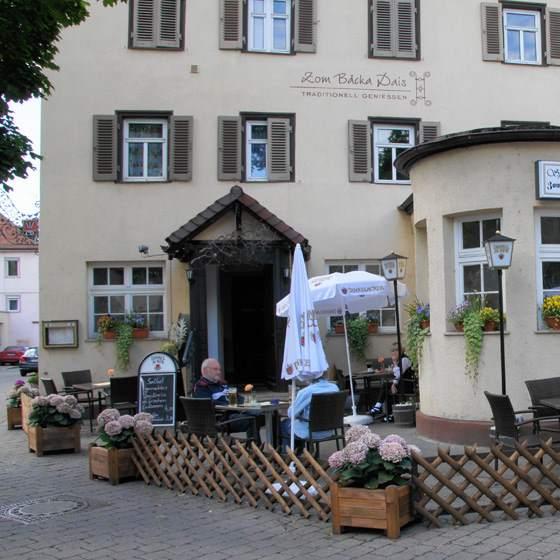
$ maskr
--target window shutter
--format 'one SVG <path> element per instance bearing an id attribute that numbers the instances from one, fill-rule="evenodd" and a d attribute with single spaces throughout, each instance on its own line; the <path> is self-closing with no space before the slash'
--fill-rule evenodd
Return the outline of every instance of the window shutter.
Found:
<path id="1" fill-rule="evenodd" d="M 290 119 L 282 118 L 271 118 L 267 119 L 268 135 L 267 168 L 269 182 L 285 182 L 290 180 L 291 169 L 290 158 L 290 138 L 291 128 Z"/>
<path id="2" fill-rule="evenodd" d="M 503 58 L 503 36 L 502 13 L 502 9 L 500 4 L 482 2 L 481 7 L 482 35 L 482 59 L 488 61 L 501 61 Z"/>
<path id="3" fill-rule="evenodd" d="M 170 122 L 170 179 L 178 181 L 190 181 L 192 178 L 192 153 L 193 131 L 193 116 L 172 116 Z"/>
<path id="4" fill-rule="evenodd" d="M 180 0 L 156 0 L 155 4 L 159 4 L 158 9 L 159 13 L 158 22 L 158 36 L 157 47 L 179 48 L 181 39 L 179 26 L 180 20 Z"/>
<path id="5" fill-rule="evenodd" d="M 117 136 L 116 115 L 93 115 L 93 181 L 116 181 L 117 177 Z"/>
<path id="6" fill-rule="evenodd" d="M 219 116 L 218 119 L 218 180 L 224 181 L 241 180 L 241 117 Z"/>
<path id="7" fill-rule="evenodd" d="M 242 25 L 243 15 L 243 0 L 220 0 L 220 28 L 219 49 L 228 49 L 241 50 L 243 47 L 243 29 Z"/>
<path id="8" fill-rule="evenodd" d="M 349 180 L 352 182 L 371 182 L 372 176 L 372 157 L 371 134 L 371 126 L 369 121 L 351 121 L 349 123 Z"/>
<path id="9" fill-rule="evenodd" d="M 133 19 L 132 46 L 138 48 L 154 48 L 156 45 L 156 36 L 155 32 L 156 26 L 156 2 L 153 0 L 134 0 L 133 9 Z"/>
<path id="10" fill-rule="evenodd" d="M 547 34 L 546 60 L 548 65 L 560 65 L 560 10 L 556 9 L 552 9 L 548 8 L 546 13 L 547 27 Z"/>
<path id="11" fill-rule="evenodd" d="M 394 21 L 396 21 L 396 31 L 394 34 L 395 40 L 394 51 L 394 55 L 400 58 L 417 58 L 416 27 L 416 0 L 395 0 L 394 8 L 395 14 Z"/>
<path id="12" fill-rule="evenodd" d="M 420 142 L 427 142 L 433 140 L 441 135 L 441 126 L 439 122 L 423 122 L 423 120 L 420 124 Z"/>
<path id="13" fill-rule="evenodd" d="M 295 26 L 294 49 L 297 52 L 305 52 L 316 53 L 316 0 L 295 0 Z"/>
<path id="14" fill-rule="evenodd" d="M 371 7 L 373 38 L 373 43 L 371 46 L 371 55 L 377 57 L 394 57 L 393 46 L 393 32 L 394 26 L 393 21 L 394 17 L 393 8 L 393 0 L 373 0 Z"/>

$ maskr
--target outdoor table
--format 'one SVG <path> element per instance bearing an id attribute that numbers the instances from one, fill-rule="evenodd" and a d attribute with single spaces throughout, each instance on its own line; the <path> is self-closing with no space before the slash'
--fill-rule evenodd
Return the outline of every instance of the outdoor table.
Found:
<path id="1" fill-rule="evenodd" d="M 274 428 L 274 418 L 277 414 L 279 410 L 287 408 L 289 406 L 289 402 L 285 401 L 279 401 L 276 405 L 269 401 L 248 404 L 239 404 L 235 405 L 216 403 L 215 408 L 220 411 L 227 411 L 240 413 L 245 412 L 250 412 L 254 414 L 263 414 L 265 419 L 265 432 L 266 436 L 265 441 L 273 446 L 277 445 L 275 429 Z"/>
<path id="2" fill-rule="evenodd" d="M 539 402 L 541 405 L 558 410 L 560 411 L 560 397 L 549 397 L 551 398 L 541 399 Z"/>
<path id="3" fill-rule="evenodd" d="M 352 376 L 354 381 L 363 381 L 364 385 L 364 389 L 370 388 L 372 382 L 380 382 L 380 384 L 386 383 L 388 381 L 393 379 L 394 375 L 392 368 L 387 368 L 383 371 L 364 371 L 358 372 Z"/>
<path id="4" fill-rule="evenodd" d="M 101 411 L 102 403 L 102 390 L 110 387 L 110 382 L 109 381 L 105 382 L 72 384 L 72 388 L 78 392 L 86 393 L 88 402 L 89 413 L 90 417 L 90 431 L 93 431 L 93 413 L 94 391 L 99 390 L 98 399 L 99 411 Z"/>

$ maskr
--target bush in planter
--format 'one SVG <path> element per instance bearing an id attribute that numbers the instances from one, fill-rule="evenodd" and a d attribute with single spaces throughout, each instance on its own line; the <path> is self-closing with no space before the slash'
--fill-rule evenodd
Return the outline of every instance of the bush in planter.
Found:
<path id="1" fill-rule="evenodd" d="M 121 416 L 118 410 L 114 409 L 106 409 L 98 415 L 97 422 L 98 430 L 99 434 L 98 439 L 101 447 L 109 448 L 123 449 L 132 447 L 132 439 L 134 434 L 145 435 L 151 434 L 153 430 L 152 419 L 152 415 L 147 413 L 139 413 L 134 416 L 126 415 Z"/>
<path id="2" fill-rule="evenodd" d="M 21 405 L 21 394 L 22 390 L 25 385 L 25 382 L 21 380 L 17 380 L 12 388 L 8 393 L 6 400 L 8 408 L 19 408 Z"/>
<path id="3" fill-rule="evenodd" d="M 107 333 L 115 331 L 119 321 L 110 315 L 102 315 L 97 321 L 98 340 L 102 339 Z"/>
<path id="4" fill-rule="evenodd" d="M 452 311 L 449 312 L 447 317 L 449 322 L 456 326 L 463 326 L 465 317 L 469 311 L 471 307 L 471 303 L 465 300 L 464 302 L 455 307 Z"/>
<path id="5" fill-rule="evenodd" d="M 48 426 L 59 427 L 65 427 L 72 426 L 81 420 L 84 410 L 73 395 L 65 395 L 52 394 L 47 396 L 37 396 L 32 401 L 32 409 L 29 416 L 29 425 L 33 427 L 38 427 L 47 428 Z"/>
<path id="6" fill-rule="evenodd" d="M 480 316 L 483 324 L 490 323 L 494 323 L 499 325 L 500 321 L 500 315 L 498 310 L 491 307 L 486 306 L 481 308 L 480 312 Z"/>
<path id="7" fill-rule="evenodd" d="M 556 330 L 560 328 L 560 295 L 553 296 L 544 297 L 542 311 L 542 315 L 546 322 L 547 322 L 548 326 Z"/>
<path id="8" fill-rule="evenodd" d="M 418 300 L 404 307 L 409 315 L 409 320 L 407 324 L 407 331 L 406 336 L 407 340 L 406 345 L 413 367 L 418 371 L 418 365 L 422 357 L 424 339 L 430 331 L 429 327 L 424 327 L 422 322 L 430 320 L 430 309 L 429 304 L 424 305 L 421 301 Z"/>
<path id="9" fill-rule="evenodd" d="M 27 376 L 27 382 L 30 386 L 34 386 L 36 387 L 38 384 L 38 374 L 37 372 L 33 372 Z M 35 396 L 38 394 L 38 390 L 34 387 L 33 390 L 37 392 L 35 394 L 27 393 L 31 396 Z"/>
<path id="10" fill-rule="evenodd" d="M 364 317 L 359 317 L 347 321 L 347 329 L 348 341 L 351 352 L 355 354 L 356 357 L 363 358 L 365 353 L 365 349 L 367 345 L 368 335 L 368 320 Z"/>

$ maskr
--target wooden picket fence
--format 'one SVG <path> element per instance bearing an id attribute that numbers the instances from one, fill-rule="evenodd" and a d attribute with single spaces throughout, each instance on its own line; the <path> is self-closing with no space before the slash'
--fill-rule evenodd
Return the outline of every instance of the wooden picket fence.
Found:
<path id="1" fill-rule="evenodd" d="M 330 521 L 330 484 L 336 480 L 336 475 L 307 451 L 298 456 L 290 451 L 284 456 L 269 445 L 259 446 L 230 438 L 211 439 L 178 433 L 165 432 L 134 440 L 134 462 L 144 482 L 175 490 L 256 507 L 261 506 L 288 514 L 299 514 L 306 518 L 313 517 L 323 521 Z M 448 449 L 440 448 L 436 457 L 428 458 L 413 452 L 415 471 L 412 481 L 414 506 L 417 517 L 425 521 L 428 526 L 439 527 L 449 523 L 466 524 L 479 521 L 492 522 L 506 518 L 519 519 L 521 515 L 538 516 L 560 509 L 560 455 L 548 441 L 536 449 L 518 445 L 514 451 L 506 452 L 502 446 L 492 446 L 489 452 L 482 452 L 473 447 L 465 447 L 463 456 L 451 456 Z"/>

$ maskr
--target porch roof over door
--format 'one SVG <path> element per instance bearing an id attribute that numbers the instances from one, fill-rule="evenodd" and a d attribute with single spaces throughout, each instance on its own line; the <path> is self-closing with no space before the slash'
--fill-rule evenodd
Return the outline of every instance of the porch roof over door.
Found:
<path id="1" fill-rule="evenodd" d="M 254 198 L 244 192 L 242 188 L 236 185 L 231 188 L 229 193 L 220 198 L 168 236 L 165 241 L 167 245 L 162 246 L 163 251 L 167 253 L 170 258 L 176 258 L 182 261 L 188 261 L 196 239 L 203 231 L 216 222 L 229 212 L 233 212 L 238 220 L 244 211 L 261 223 L 267 226 L 281 240 L 286 242 L 293 248 L 298 242 L 302 247 L 306 261 L 309 257 L 311 249 L 307 239 L 300 233 L 291 227 L 262 205 Z"/>

